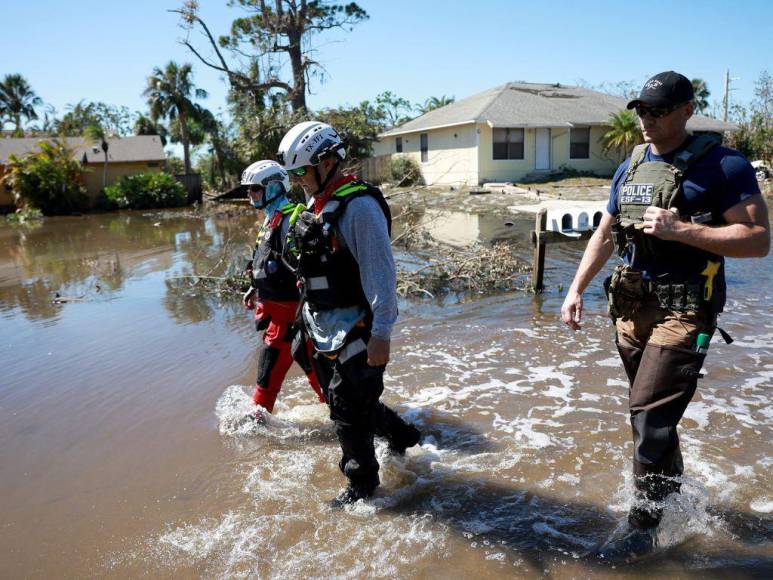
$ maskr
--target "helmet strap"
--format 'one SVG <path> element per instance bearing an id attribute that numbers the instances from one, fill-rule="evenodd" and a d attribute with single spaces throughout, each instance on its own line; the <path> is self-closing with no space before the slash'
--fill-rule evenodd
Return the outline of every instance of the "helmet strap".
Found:
<path id="1" fill-rule="evenodd" d="M 323 182 L 321 178 L 319 171 L 319 165 L 313 166 L 315 173 L 316 180 L 319 185 L 318 190 L 312 194 L 315 196 L 323 194 L 329 184 L 335 176 L 340 165 L 340 158 L 336 155 L 336 163 L 331 168 Z"/>

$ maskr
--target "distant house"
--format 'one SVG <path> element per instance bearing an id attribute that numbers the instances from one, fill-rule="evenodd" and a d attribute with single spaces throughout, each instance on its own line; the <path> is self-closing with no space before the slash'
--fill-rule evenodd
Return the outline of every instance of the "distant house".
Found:
<path id="1" fill-rule="evenodd" d="M 145 172 L 159 172 L 164 169 L 166 157 L 159 136 L 132 136 L 130 137 L 108 139 L 108 164 L 107 185 L 113 184 L 122 177 Z M 90 199 L 93 203 L 103 186 L 103 176 L 104 154 L 99 144 L 94 144 L 81 137 L 65 138 L 69 146 L 74 152 L 74 157 L 81 163 L 85 170 L 82 175 L 84 185 Z M 0 176 L 4 175 L 9 156 L 13 154 L 18 157 L 37 151 L 39 143 L 52 138 L 0 138 Z M 5 187 L 0 187 L 0 206 L 13 206 L 13 194 Z"/>
<path id="2" fill-rule="evenodd" d="M 367 165 L 371 174 L 384 166 L 393 156 L 400 155 L 412 157 L 419 166 L 426 184 L 477 185 L 489 182 L 518 181 L 531 174 L 554 171 L 564 167 L 606 175 L 612 174 L 620 159 L 602 153 L 601 139 L 606 130 L 604 126 L 611 114 L 624 110 L 627 100 L 579 87 L 524 83 L 508 83 L 434 110 L 380 135 L 374 147 L 375 162 Z M 691 131 L 719 133 L 735 129 L 734 125 L 706 117 L 694 116 L 687 125 Z"/>

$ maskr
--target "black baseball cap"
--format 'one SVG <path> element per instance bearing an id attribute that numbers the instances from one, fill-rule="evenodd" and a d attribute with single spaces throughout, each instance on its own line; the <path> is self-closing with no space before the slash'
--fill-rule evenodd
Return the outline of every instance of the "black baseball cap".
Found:
<path id="1" fill-rule="evenodd" d="M 627 109 L 632 109 L 641 104 L 653 107 L 673 107 L 694 100 L 694 91 L 691 81 L 684 76 L 674 71 L 667 71 L 658 74 L 649 79 L 642 88 L 638 97 L 627 104 Z"/>

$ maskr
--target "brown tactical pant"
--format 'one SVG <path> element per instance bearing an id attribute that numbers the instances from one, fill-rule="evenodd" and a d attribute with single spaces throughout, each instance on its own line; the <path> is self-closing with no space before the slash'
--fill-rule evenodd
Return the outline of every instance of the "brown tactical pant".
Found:
<path id="1" fill-rule="evenodd" d="M 679 490 L 678 478 L 684 472 L 677 431 L 677 426 L 696 389 L 699 374 L 705 355 L 694 351 L 698 334 L 702 332 L 712 334 L 714 322 L 703 312 L 682 312 L 660 309 L 654 298 L 646 301 L 630 318 L 616 320 L 616 342 L 630 384 L 629 405 L 634 444 L 633 469 L 637 490 L 647 500 L 660 502 L 669 494 Z M 640 523 L 641 527 L 657 525 L 661 511 L 655 510 Z"/>

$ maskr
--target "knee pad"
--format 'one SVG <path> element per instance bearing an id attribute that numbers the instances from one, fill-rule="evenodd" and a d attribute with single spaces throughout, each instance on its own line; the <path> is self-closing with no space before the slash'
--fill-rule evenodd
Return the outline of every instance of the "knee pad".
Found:
<path id="1" fill-rule="evenodd" d="M 257 384 L 264 387 L 268 387 L 270 380 L 271 372 L 279 359 L 280 353 L 279 349 L 263 344 L 261 346 L 261 350 L 259 355 L 257 373 Z"/>

